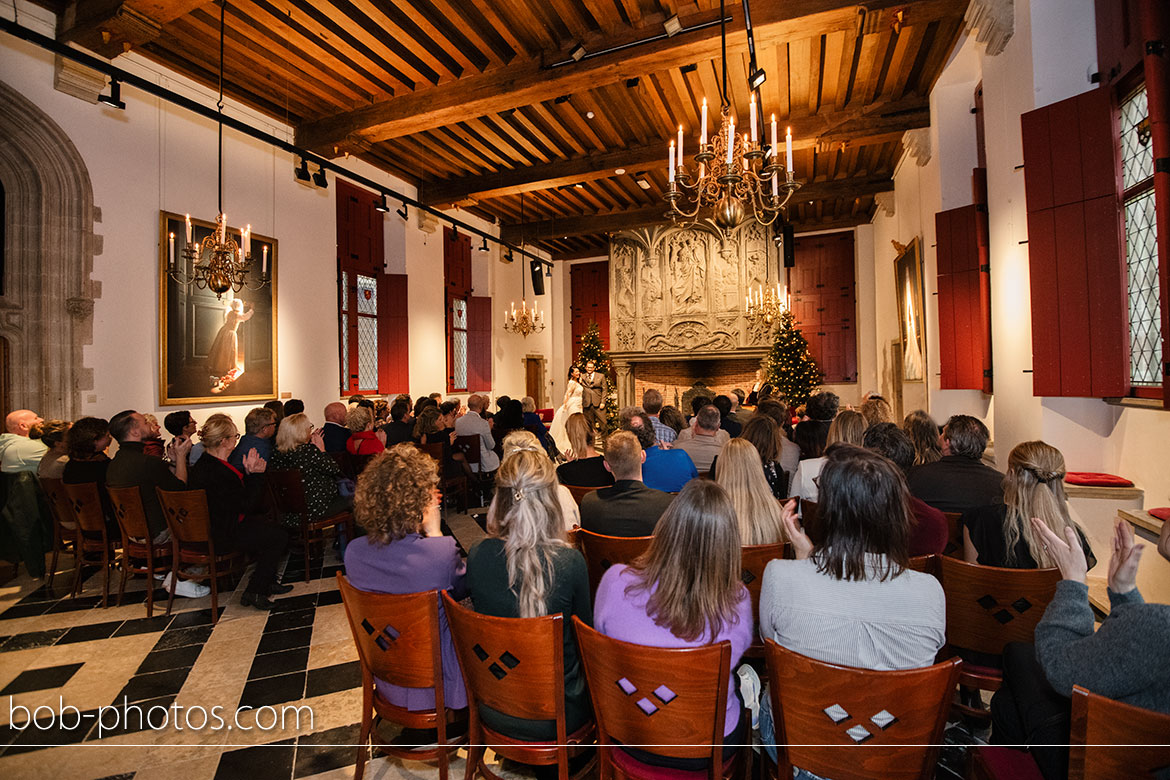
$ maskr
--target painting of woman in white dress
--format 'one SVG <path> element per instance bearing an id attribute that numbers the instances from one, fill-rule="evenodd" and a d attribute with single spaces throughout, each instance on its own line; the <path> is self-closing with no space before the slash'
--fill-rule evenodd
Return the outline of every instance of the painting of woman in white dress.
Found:
<path id="1" fill-rule="evenodd" d="M 562 405 L 557 409 L 550 427 L 550 433 L 560 452 L 569 452 L 570 446 L 567 431 L 567 421 L 572 414 L 582 413 L 582 386 L 580 382 L 581 372 L 578 367 L 572 366 L 569 371 L 566 391 Z"/>
<path id="2" fill-rule="evenodd" d="M 919 250 L 919 241 L 916 237 L 909 245 L 904 247 L 895 262 L 896 288 L 900 327 L 903 349 L 903 382 L 924 382 L 926 372 L 925 359 L 926 354 L 923 297 L 923 284 L 921 258 Z"/>
<path id="3" fill-rule="evenodd" d="M 225 316 L 225 320 L 212 343 L 208 356 L 209 379 L 211 383 L 210 392 L 214 394 L 221 393 L 244 373 L 244 357 L 238 334 L 238 326 L 252 318 L 254 310 L 250 305 L 246 307 L 242 299 L 236 298 L 230 301 Z"/>

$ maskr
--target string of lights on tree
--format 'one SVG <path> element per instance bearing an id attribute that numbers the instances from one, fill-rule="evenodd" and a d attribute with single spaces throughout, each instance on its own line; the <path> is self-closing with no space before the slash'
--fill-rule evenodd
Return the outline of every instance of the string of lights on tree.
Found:
<path id="1" fill-rule="evenodd" d="M 598 323 L 592 322 L 582 337 L 580 350 L 575 365 L 584 372 L 586 363 L 593 361 L 596 369 L 607 377 L 609 390 L 604 403 L 606 430 L 598 432 L 603 438 L 618 428 L 618 410 L 615 386 L 616 378 L 612 363 L 601 339 Z"/>
<path id="2" fill-rule="evenodd" d="M 795 318 L 791 310 L 785 310 L 780 315 L 772 346 L 764 361 L 765 381 L 773 386 L 777 395 L 785 397 L 792 408 L 804 405 L 823 380 L 823 374 L 809 352 L 807 341 L 795 323 Z"/>

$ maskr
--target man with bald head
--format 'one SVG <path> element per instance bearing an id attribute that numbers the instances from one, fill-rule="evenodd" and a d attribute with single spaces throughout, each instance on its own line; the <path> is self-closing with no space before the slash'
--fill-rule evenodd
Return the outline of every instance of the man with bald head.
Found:
<path id="1" fill-rule="evenodd" d="M 346 444 L 352 432 L 344 426 L 347 412 L 347 406 L 340 402 L 334 402 L 327 405 L 324 409 L 325 424 L 322 428 L 326 453 L 342 452 L 346 451 Z"/>
<path id="2" fill-rule="evenodd" d="M 42 418 L 30 410 L 16 410 L 7 415 L 5 422 L 6 433 L 0 434 L 0 472 L 7 474 L 14 474 L 22 472 L 36 472 L 41 459 L 47 451 L 47 446 L 40 441 Z"/>

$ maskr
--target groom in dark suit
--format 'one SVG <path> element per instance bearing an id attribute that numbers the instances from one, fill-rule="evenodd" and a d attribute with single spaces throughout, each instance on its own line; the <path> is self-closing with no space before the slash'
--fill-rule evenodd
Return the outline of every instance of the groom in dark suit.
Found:
<path id="1" fill-rule="evenodd" d="M 605 374 L 596 370 L 595 362 L 591 360 L 586 363 L 581 379 L 582 389 L 582 411 L 592 428 L 595 434 L 603 434 L 605 430 L 605 401 L 608 394 L 608 383 Z"/>

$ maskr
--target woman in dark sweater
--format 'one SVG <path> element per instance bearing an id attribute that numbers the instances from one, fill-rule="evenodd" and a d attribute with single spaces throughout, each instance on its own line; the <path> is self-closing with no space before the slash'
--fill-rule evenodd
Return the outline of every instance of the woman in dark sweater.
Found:
<path id="1" fill-rule="evenodd" d="M 66 433 L 68 457 L 62 472 L 62 481 L 67 484 L 95 483 L 98 487 L 98 492 L 106 521 L 107 531 L 112 539 L 120 539 L 120 532 L 105 488 L 107 471 L 110 461 L 106 451 L 112 441 L 107 420 L 94 417 L 82 417 Z"/>
<path id="2" fill-rule="evenodd" d="M 283 419 L 277 432 L 276 449 L 272 456 L 272 469 L 300 471 L 307 505 L 311 519 L 330 516 L 349 509 L 352 505 L 352 499 L 341 496 L 337 481 L 342 475 L 341 469 L 335 460 L 325 453 L 323 435 L 320 429 L 314 429 L 307 416 L 302 413 L 297 413 Z M 299 523 L 299 518 L 292 518 L 285 521 Z"/>
<path id="3" fill-rule="evenodd" d="M 566 425 L 566 434 L 570 443 L 569 460 L 557 468 L 557 475 L 562 484 L 586 487 L 601 487 L 614 484 L 614 476 L 604 467 L 604 459 L 595 450 L 593 444 L 595 434 L 584 414 L 578 412 L 569 416 Z"/>
<path id="4" fill-rule="evenodd" d="M 569 734 L 583 725 L 592 715 L 571 621 L 573 614 L 592 626 L 592 608 L 586 567 L 581 553 L 567 544 L 557 491 L 558 485 L 551 461 L 534 447 L 530 450 L 518 450 L 503 461 L 495 477 L 496 492 L 488 514 L 487 529 L 489 537 L 471 549 L 467 563 L 467 586 L 477 612 L 500 617 L 533 617 L 561 613 L 564 618 L 564 678 L 566 723 Z M 521 719 L 481 704 L 480 715 L 489 727 L 516 739 L 547 740 L 556 738 L 555 722 Z"/>
<path id="5" fill-rule="evenodd" d="M 229 464 L 228 460 L 239 438 L 238 430 L 230 417 L 224 414 L 213 414 L 198 432 L 205 451 L 190 469 L 187 482 L 189 488 L 205 490 L 212 534 L 218 552 L 232 549 L 252 553 L 256 558 L 255 570 L 241 599 L 242 604 L 267 609 L 274 605 L 268 595 L 289 592 L 293 587 L 276 584 L 276 567 L 287 548 L 288 537 L 284 530 L 267 522 L 248 516 L 258 510 L 265 485 L 263 475 L 267 464 L 253 449 L 245 455 L 242 472 Z"/>

